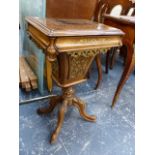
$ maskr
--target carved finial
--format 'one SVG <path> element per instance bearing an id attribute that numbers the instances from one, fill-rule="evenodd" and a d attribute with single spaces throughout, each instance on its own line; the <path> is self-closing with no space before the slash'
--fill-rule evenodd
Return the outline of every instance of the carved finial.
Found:
<path id="1" fill-rule="evenodd" d="M 46 52 L 48 60 L 51 62 L 55 61 L 55 60 L 57 56 L 57 52 L 55 48 L 55 44 L 54 46 L 55 42 L 55 40 L 51 40 L 50 44 L 49 45 L 46 50 L 47 54 Z"/>

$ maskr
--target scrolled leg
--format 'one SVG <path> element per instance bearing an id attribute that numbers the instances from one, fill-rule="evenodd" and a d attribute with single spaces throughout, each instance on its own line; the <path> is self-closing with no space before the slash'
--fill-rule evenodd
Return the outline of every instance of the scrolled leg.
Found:
<path id="1" fill-rule="evenodd" d="M 68 104 L 67 100 L 64 100 L 62 105 L 61 106 L 59 111 L 58 116 L 57 126 L 54 132 L 52 133 L 50 141 L 51 143 L 55 142 L 60 131 L 64 120 L 64 116 L 67 110 L 67 104 Z"/>
<path id="2" fill-rule="evenodd" d="M 127 52 L 127 55 L 126 65 L 125 67 L 120 80 L 118 84 L 117 88 L 115 92 L 115 95 L 114 95 L 111 107 L 113 108 L 115 105 L 118 98 L 125 83 L 128 79 L 131 73 L 134 69 L 135 63 L 135 55 L 134 50 L 132 44 L 129 43 L 127 42 L 125 42 L 129 44 L 125 44 L 127 45 L 128 54 Z"/>
<path id="3" fill-rule="evenodd" d="M 110 50 L 108 50 L 108 52 L 106 54 L 106 60 L 105 73 L 108 74 L 109 68 L 109 64 L 110 54 Z"/>
<path id="4" fill-rule="evenodd" d="M 92 121 L 92 122 L 96 121 L 96 116 L 94 115 L 88 115 L 85 111 L 86 106 L 84 102 L 79 99 L 75 98 L 73 100 L 73 105 L 77 107 L 81 116 L 82 117 L 86 120 L 88 121 Z"/>
<path id="5" fill-rule="evenodd" d="M 118 52 L 116 52 L 120 50 L 116 48 L 112 48 L 112 54 L 110 62 L 110 69 L 113 69 L 113 67 L 115 63 L 115 62 Z"/>
<path id="6" fill-rule="evenodd" d="M 49 102 L 50 105 L 48 107 L 44 108 L 39 108 L 37 111 L 37 112 L 39 115 L 46 114 L 47 114 L 53 111 L 58 102 L 61 102 L 62 98 L 61 96 L 53 96 L 51 99 L 50 104 Z"/>
<path id="7" fill-rule="evenodd" d="M 95 59 L 97 67 L 98 73 L 98 78 L 95 88 L 96 90 L 98 88 L 102 79 L 102 70 L 101 57 L 101 53 L 99 53 L 96 57 Z"/>

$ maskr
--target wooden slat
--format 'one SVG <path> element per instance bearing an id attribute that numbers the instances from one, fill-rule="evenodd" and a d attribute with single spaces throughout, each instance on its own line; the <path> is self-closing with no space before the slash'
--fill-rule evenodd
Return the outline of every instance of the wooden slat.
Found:
<path id="1" fill-rule="evenodd" d="M 21 85 L 21 77 L 19 72 L 19 85 Z"/>
<path id="2" fill-rule="evenodd" d="M 24 65 L 24 67 L 26 71 L 28 77 L 30 81 L 32 88 L 33 89 L 34 89 L 38 88 L 37 81 L 37 77 L 36 76 L 31 69 L 24 58 L 22 58 L 22 61 Z"/>
<path id="3" fill-rule="evenodd" d="M 25 83 L 25 89 L 27 92 L 31 91 L 31 87 L 30 83 Z"/>
<path id="4" fill-rule="evenodd" d="M 26 71 L 24 67 L 24 65 L 21 58 L 20 56 L 19 62 L 20 66 L 19 64 L 20 68 L 19 70 L 20 74 L 22 88 L 25 88 L 27 90 L 25 91 L 30 91 L 31 90 L 31 86 L 29 84 L 29 79 L 27 75 Z"/>

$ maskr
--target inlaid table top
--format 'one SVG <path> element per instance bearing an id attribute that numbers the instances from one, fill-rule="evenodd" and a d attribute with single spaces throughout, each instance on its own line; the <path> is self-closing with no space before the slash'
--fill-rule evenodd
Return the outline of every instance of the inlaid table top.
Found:
<path id="1" fill-rule="evenodd" d="M 85 36 L 109 35 L 122 35 L 123 33 L 121 30 L 99 23 L 88 20 L 82 19 L 61 19 L 47 18 L 31 17 L 27 17 L 26 20 L 39 30 L 48 36 L 58 37 L 59 36 Z"/>
<path id="2" fill-rule="evenodd" d="M 51 52 L 51 48 L 46 49 L 49 45 L 50 43 L 56 45 L 57 49 L 59 49 L 59 52 L 68 52 L 80 50 L 101 49 L 108 47 L 117 46 L 121 46 L 121 39 L 124 34 L 121 30 L 116 28 L 112 27 L 99 23 L 88 20 L 74 19 L 60 19 L 48 18 L 30 17 L 26 17 L 26 20 L 28 24 L 28 32 L 31 37 L 41 48 L 45 50 L 50 54 Z M 54 47 L 52 44 L 50 47 Z"/>

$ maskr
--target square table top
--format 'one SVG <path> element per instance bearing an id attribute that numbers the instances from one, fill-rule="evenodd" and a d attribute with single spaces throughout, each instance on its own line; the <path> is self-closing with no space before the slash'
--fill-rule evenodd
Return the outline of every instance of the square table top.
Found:
<path id="1" fill-rule="evenodd" d="M 30 24 L 32 25 L 46 35 L 51 37 L 70 36 L 100 36 L 115 35 L 119 36 L 120 35 L 124 35 L 124 33 L 119 29 L 109 26 L 103 24 L 88 20 L 82 19 L 62 19 L 48 18 L 30 17 L 26 17 L 26 21 Z"/>

